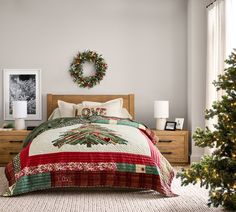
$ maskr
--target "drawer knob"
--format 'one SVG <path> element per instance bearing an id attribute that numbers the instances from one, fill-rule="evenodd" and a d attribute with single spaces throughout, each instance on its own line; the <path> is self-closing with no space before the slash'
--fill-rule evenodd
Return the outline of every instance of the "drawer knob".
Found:
<path id="1" fill-rule="evenodd" d="M 160 152 L 163 154 L 168 154 L 169 155 L 173 153 L 171 152 Z"/>
<path id="2" fill-rule="evenodd" d="M 10 155 L 16 155 L 20 152 L 9 152 Z"/>
<path id="3" fill-rule="evenodd" d="M 13 143 L 20 143 L 24 141 L 20 140 L 11 140 L 8 142 Z"/>
<path id="4" fill-rule="evenodd" d="M 164 142 L 169 143 L 173 141 L 174 140 L 159 140 L 159 142 Z"/>

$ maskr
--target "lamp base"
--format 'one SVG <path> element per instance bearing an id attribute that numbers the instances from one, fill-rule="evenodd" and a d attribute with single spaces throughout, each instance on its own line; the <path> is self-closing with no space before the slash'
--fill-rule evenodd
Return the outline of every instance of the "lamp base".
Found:
<path id="1" fill-rule="evenodd" d="M 167 118 L 157 118 L 156 121 L 156 129 L 159 130 L 164 130 L 165 129 L 166 119 Z"/>
<path id="2" fill-rule="evenodd" d="M 24 130 L 25 128 L 25 120 L 20 118 L 19 119 L 15 119 L 15 130 Z"/>

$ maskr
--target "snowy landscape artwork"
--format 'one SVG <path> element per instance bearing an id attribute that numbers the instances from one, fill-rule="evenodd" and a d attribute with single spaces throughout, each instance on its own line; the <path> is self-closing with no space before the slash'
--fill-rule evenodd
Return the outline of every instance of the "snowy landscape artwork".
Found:
<path id="1" fill-rule="evenodd" d="M 24 100 L 27 101 L 27 116 L 26 120 L 40 120 L 41 118 L 41 105 L 40 82 L 40 72 L 42 72 L 38 69 L 28 70 L 7 69 L 4 69 L 4 119 L 7 120 L 13 120 L 12 115 L 13 114 L 12 107 L 12 102 L 17 100 L 22 101 Z"/>

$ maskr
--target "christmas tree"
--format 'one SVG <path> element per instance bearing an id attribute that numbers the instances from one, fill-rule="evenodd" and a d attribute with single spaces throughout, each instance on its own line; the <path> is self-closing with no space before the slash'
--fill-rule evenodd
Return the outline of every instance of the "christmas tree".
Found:
<path id="1" fill-rule="evenodd" d="M 208 120 L 216 116 L 218 121 L 214 126 L 214 130 L 210 130 L 207 126 L 205 130 L 201 129 L 196 130 L 192 138 L 196 141 L 196 145 L 200 147 L 207 147 L 214 148 L 214 152 L 210 155 L 203 156 L 203 157 L 199 163 L 193 163 L 190 168 L 177 174 L 177 177 L 180 177 L 182 181 L 182 185 L 187 185 L 191 183 L 195 184 L 199 181 L 201 187 L 209 188 L 209 199 L 208 206 L 218 207 L 220 205 L 227 209 L 236 210 L 236 53 L 235 49 L 226 61 L 227 67 L 222 75 L 219 75 L 218 80 L 213 82 L 217 90 L 222 90 L 224 94 L 221 100 L 214 102 L 211 109 L 207 110 L 205 118 Z"/>
<path id="2" fill-rule="evenodd" d="M 87 145 L 87 147 L 91 147 L 92 145 L 103 144 L 101 145 L 114 144 L 127 144 L 127 141 L 121 138 L 117 135 L 116 136 L 115 132 L 107 128 L 103 127 L 99 125 L 91 124 L 85 124 L 77 128 L 67 131 L 61 135 L 60 136 L 59 138 L 53 141 L 52 140 L 53 145 L 58 147 L 59 148 L 66 144 L 75 145 L 79 144 L 82 145 Z"/>

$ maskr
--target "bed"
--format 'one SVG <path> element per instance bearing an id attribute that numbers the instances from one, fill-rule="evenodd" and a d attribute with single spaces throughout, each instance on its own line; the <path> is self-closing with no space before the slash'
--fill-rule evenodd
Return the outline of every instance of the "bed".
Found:
<path id="1" fill-rule="evenodd" d="M 67 104 L 75 109 L 77 115 L 72 117 L 59 117 L 43 123 L 37 127 L 28 135 L 24 141 L 24 149 L 5 167 L 5 173 L 9 183 L 9 187 L 3 195 L 9 197 L 40 190 L 59 188 L 78 187 L 99 187 L 120 188 L 149 189 L 157 191 L 164 196 L 176 196 L 171 190 L 171 183 L 174 176 L 173 168 L 161 154 L 155 146 L 157 139 L 152 131 L 146 126 L 127 117 L 111 116 L 111 110 L 117 101 L 122 102 L 120 114 L 123 114 L 123 109 L 127 110 L 130 115 L 134 118 L 134 95 L 59 95 L 47 94 L 47 115 L 48 117 L 58 109 L 59 102 L 67 102 Z M 78 110 L 82 108 L 84 112 L 89 110 L 93 111 L 92 115 L 83 116 L 83 112 L 78 115 Z M 104 112 L 99 115 L 98 111 Z"/>

